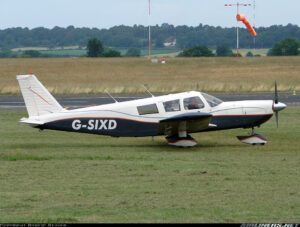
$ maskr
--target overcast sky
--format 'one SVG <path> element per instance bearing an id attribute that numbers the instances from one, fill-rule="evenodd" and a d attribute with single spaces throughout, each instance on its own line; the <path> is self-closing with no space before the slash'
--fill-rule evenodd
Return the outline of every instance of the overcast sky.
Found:
<path id="1" fill-rule="evenodd" d="M 148 25 L 149 21 L 152 25 L 166 23 L 177 25 L 183 25 L 196 26 L 201 23 L 214 26 L 231 27 L 236 26 L 235 16 L 236 12 L 236 7 L 225 7 L 224 4 L 232 3 L 236 3 L 238 0 L 151 0 L 152 10 L 151 20 L 148 16 L 148 0 L 0 0 L 0 29 L 15 27 L 24 27 L 33 28 L 41 26 L 51 28 L 55 26 L 66 27 L 70 25 L 77 27 L 84 27 L 109 28 L 113 26 L 122 24 L 131 26 L 135 24 Z M 240 13 L 245 14 L 249 21 L 257 26 L 284 25 L 290 23 L 300 25 L 300 0 L 256 0 L 256 9 L 255 11 L 256 19 L 254 23 L 254 12 L 253 7 L 241 7 Z M 239 0 L 243 3 L 253 3 L 253 0 Z"/>

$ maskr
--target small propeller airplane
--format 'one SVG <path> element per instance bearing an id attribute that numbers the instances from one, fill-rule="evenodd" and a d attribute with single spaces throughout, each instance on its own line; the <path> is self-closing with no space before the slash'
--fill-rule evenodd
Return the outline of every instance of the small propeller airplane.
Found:
<path id="1" fill-rule="evenodd" d="M 217 98 L 208 94 L 202 92 L 192 91 L 155 97 L 150 93 L 153 97 L 123 102 L 118 102 L 114 99 L 115 103 L 71 110 L 64 109 L 32 73 L 31 75 L 19 75 L 17 77 L 29 116 L 28 118 L 22 118 L 19 122 L 28 124 L 35 128 L 42 130 L 47 129 L 74 132 L 97 134 L 115 137 L 128 137 L 165 136 L 168 144 L 181 147 L 191 147 L 196 145 L 197 141 L 189 135 L 193 133 L 240 128 L 252 128 L 252 132 L 250 136 L 237 136 L 241 142 L 254 145 L 258 144 L 263 145 L 267 143 L 267 139 L 261 135 L 255 133 L 253 128 L 258 127 L 270 119 L 275 111 L 277 126 L 278 128 L 278 112 L 286 108 L 285 104 L 279 102 L 276 81 L 275 84 L 275 100 L 236 101 L 232 102 L 224 102 Z"/>

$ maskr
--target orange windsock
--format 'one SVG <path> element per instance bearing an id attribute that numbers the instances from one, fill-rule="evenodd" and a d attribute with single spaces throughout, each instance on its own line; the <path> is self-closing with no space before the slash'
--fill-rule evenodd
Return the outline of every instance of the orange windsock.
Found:
<path id="1" fill-rule="evenodd" d="M 257 35 L 255 31 L 249 22 L 244 15 L 240 14 L 238 14 L 236 18 L 237 18 L 238 21 L 242 21 L 245 25 L 251 34 L 252 36 L 256 36 Z"/>

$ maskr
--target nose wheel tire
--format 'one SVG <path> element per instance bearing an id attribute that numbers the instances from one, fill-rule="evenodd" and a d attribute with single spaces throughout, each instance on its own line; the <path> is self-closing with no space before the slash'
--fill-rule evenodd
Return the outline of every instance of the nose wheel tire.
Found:
<path id="1" fill-rule="evenodd" d="M 240 141 L 240 142 L 252 145 L 264 145 L 266 144 L 268 140 L 263 136 L 259 134 L 257 134 L 254 132 L 254 128 L 252 128 L 252 132 L 250 136 L 237 136 L 237 137 Z"/>

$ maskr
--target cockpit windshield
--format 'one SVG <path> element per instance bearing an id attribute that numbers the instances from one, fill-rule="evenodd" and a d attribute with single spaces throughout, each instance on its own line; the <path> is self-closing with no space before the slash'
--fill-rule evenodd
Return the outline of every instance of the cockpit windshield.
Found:
<path id="1" fill-rule="evenodd" d="M 223 101 L 211 95 L 201 92 L 201 93 L 206 100 L 208 104 L 212 107 L 215 107 L 221 104 Z"/>

